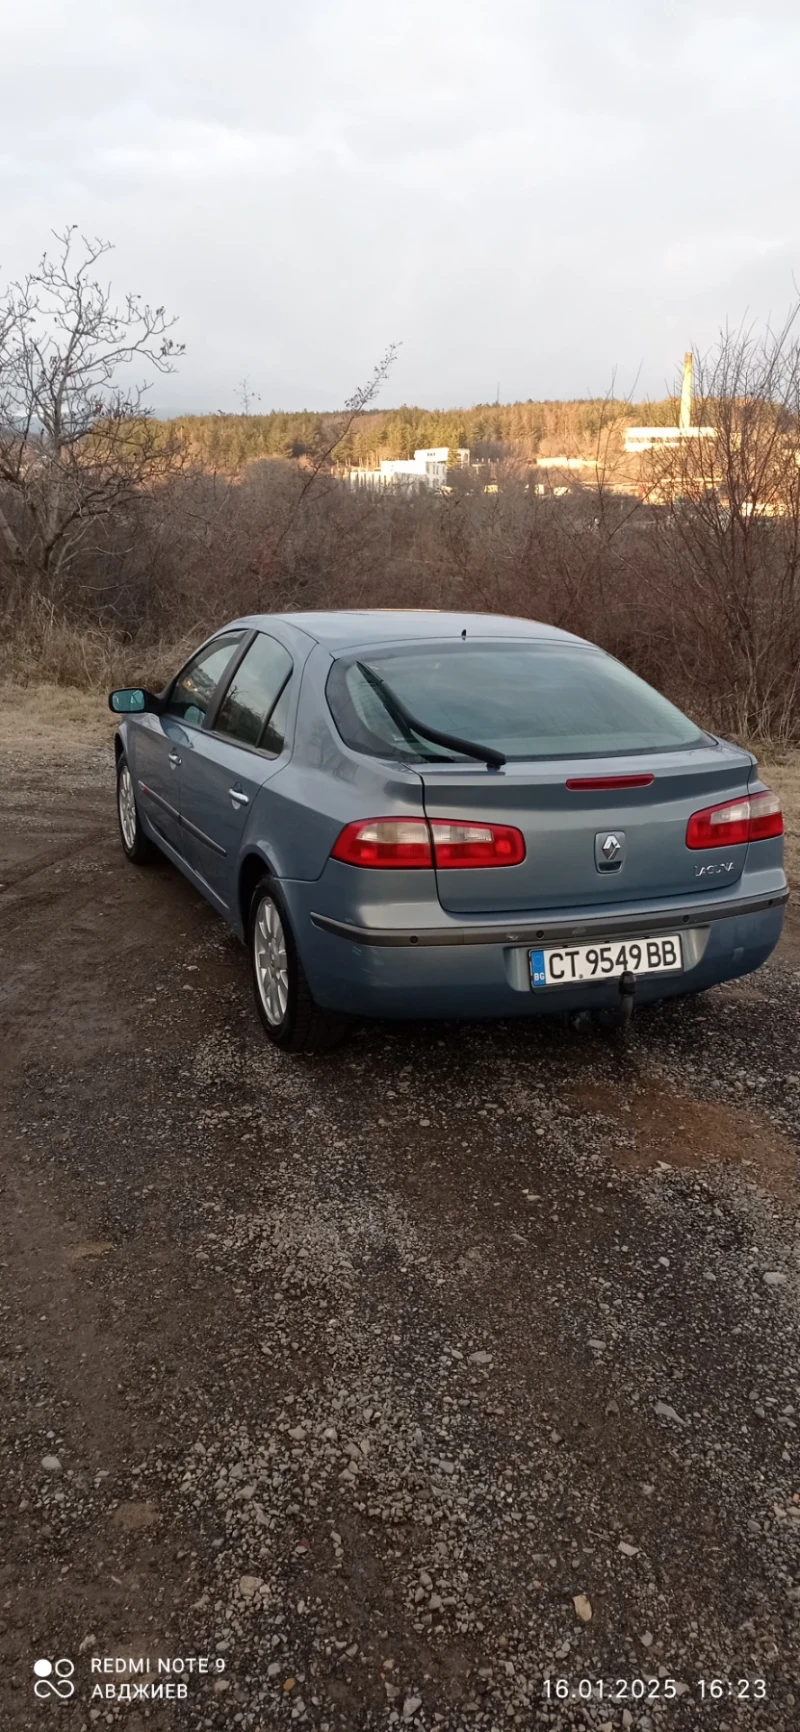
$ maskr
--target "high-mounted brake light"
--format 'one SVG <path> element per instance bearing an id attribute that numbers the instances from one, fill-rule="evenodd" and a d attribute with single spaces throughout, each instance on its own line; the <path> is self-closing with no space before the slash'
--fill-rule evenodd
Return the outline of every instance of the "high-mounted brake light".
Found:
<path id="1" fill-rule="evenodd" d="M 776 795 L 768 790 L 698 811 L 689 818 L 686 835 L 686 846 L 691 849 L 702 849 L 747 843 L 782 835 L 785 830 L 780 801 Z"/>
<path id="2" fill-rule="evenodd" d="M 650 786 L 654 780 L 653 773 L 590 777 L 568 778 L 565 786 L 572 791 L 612 790 Z"/>
<path id="3" fill-rule="evenodd" d="M 509 866 L 521 863 L 525 857 L 525 841 L 520 831 L 510 826 L 412 818 L 357 821 L 346 826 L 338 838 L 332 851 L 333 858 L 351 865 L 370 868 L 437 868 L 441 870 Z"/>

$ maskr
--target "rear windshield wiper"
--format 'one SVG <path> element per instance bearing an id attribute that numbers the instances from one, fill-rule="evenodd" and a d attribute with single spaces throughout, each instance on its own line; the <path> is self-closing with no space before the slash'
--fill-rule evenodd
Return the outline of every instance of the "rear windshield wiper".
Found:
<path id="1" fill-rule="evenodd" d="M 506 763 L 505 755 L 491 747 L 486 747 L 432 727 L 417 720 L 407 709 L 401 700 L 374 669 L 359 661 L 356 666 L 369 685 L 381 698 L 387 711 L 399 726 L 406 730 L 411 730 L 420 737 L 486 763 L 488 768 L 499 768 Z"/>

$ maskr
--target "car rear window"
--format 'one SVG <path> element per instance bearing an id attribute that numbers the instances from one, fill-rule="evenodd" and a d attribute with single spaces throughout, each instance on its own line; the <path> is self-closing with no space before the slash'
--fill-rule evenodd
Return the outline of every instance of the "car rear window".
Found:
<path id="1" fill-rule="evenodd" d="M 688 747 L 701 743 L 705 736 L 678 709 L 621 664 L 598 650 L 549 641 L 519 644 L 471 643 L 416 645 L 369 650 L 335 661 L 327 681 L 327 700 L 337 728 L 348 746 L 368 754 L 412 761 L 459 758 L 463 755 L 436 745 L 399 722 L 357 664 L 372 670 L 418 722 L 500 752 L 510 759 L 619 754 Z"/>

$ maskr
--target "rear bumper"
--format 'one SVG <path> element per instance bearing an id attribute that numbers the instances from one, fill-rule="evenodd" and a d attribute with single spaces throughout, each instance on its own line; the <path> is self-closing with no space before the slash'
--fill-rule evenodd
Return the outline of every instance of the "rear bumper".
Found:
<path id="1" fill-rule="evenodd" d="M 476 923 L 450 921 L 446 926 L 399 928 L 355 925 L 328 915 L 312 912 L 310 918 L 316 928 L 361 946 L 388 948 L 420 947 L 445 948 L 468 945 L 535 945 L 543 943 L 591 941 L 593 933 L 611 939 L 693 928 L 731 918 L 731 903 L 715 901 L 704 904 L 693 902 L 691 910 L 678 912 L 674 907 L 646 912 L 582 915 L 576 918 L 542 917 L 536 921 Z M 788 899 L 788 888 L 779 891 L 738 899 L 734 905 L 737 918 L 778 906 L 782 908 Z"/>
<path id="2" fill-rule="evenodd" d="M 313 907 L 314 885 L 285 885 L 307 977 L 316 1001 L 327 1008 L 376 1018 L 488 1018 L 611 1008 L 619 1003 L 618 983 L 589 983 L 535 992 L 531 987 L 528 950 L 541 944 L 674 932 L 683 934 L 685 967 L 681 974 L 640 978 L 636 996 L 639 1002 L 699 991 L 752 971 L 766 961 L 780 938 L 788 892 L 782 875 L 770 874 L 770 886 L 732 899 L 694 898 L 672 907 L 555 915 L 538 919 L 462 921 L 444 917 L 439 906 L 416 909 L 416 923 L 393 926 L 362 925 Z"/>

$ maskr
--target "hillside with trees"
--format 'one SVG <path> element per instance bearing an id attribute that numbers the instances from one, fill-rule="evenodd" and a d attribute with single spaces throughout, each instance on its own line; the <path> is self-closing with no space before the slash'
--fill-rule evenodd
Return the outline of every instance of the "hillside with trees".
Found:
<path id="1" fill-rule="evenodd" d="M 523 402 L 448 411 L 374 407 L 395 359 L 391 347 L 338 413 L 218 415 L 157 422 L 148 413 L 144 392 L 154 375 L 173 373 L 182 355 L 169 314 L 130 295 L 115 302 L 103 276 L 107 244 L 82 240 L 69 228 L 35 270 L 0 294 L 0 613 L 8 675 L 70 684 L 163 683 L 195 642 L 234 617 L 302 608 L 423 607 L 513 613 L 563 626 L 610 649 L 715 731 L 787 743 L 800 740 L 800 349 L 794 309 L 781 329 L 724 331 L 708 356 L 694 355 L 696 425 L 710 434 L 650 448 L 630 488 L 606 462 L 627 423 L 675 425 L 676 402 Z M 340 480 L 343 464 L 404 456 L 429 445 L 460 447 L 504 465 L 499 482 L 451 487 L 446 493 L 350 488 Z M 548 487 L 524 472 L 545 455 L 604 458 L 574 485 Z"/>
<path id="2" fill-rule="evenodd" d="M 431 409 L 406 405 L 356 416 L 347 434 L 335 444 L 336 465 L 376 465 L 383 459 L 411 458 L 415 449 L 428 447 L 469 448 L 475 460 L 511 458 L 533 462 L 538 455 L 593 456 L 599 439 L 632 419 L 644 425 L 674 424 L 679 406 L 674 398 L 634 405 L 608 398 L 567 401 L 521 401 L 509 404 L 482 404 L 463 409 Z M 165 441 L 178 438 L 193 460 L 213 471 L 235 471 L 247 464 L 267 459 L 302 460 L 314 457 L 336 437 L 338 416 L 304 410 L 294 413 L 275 410 L 266 414 L 220 414 L 182 417 L 155 423 Z"/>

